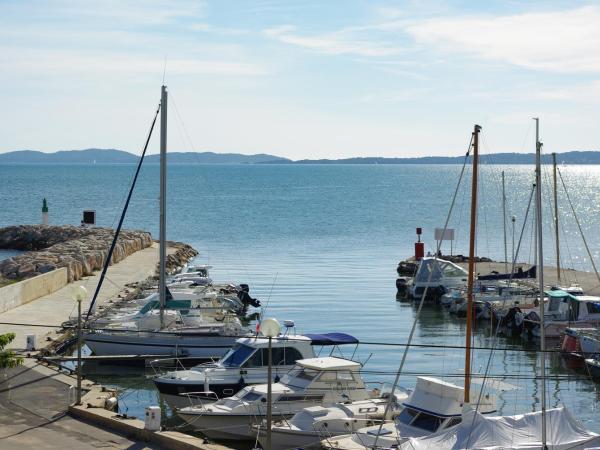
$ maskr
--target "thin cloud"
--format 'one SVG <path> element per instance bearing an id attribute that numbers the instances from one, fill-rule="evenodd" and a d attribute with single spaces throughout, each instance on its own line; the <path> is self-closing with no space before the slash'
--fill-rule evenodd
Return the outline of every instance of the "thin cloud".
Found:
<path id="1" fill-rule="evenodd" d="M 263 31 L 265 35 L 284 43 L 314 50 L 321 53 L 335 55 L 352 55 L 366 57 L 382 57 L 395 55 L 403 51 L 396 46 L 385 41 L 356 36 L 358 31 L 364 30 L 364 27 L 355 27 L 347 28 L 334 32 L 310 35 L 297 33 L 295 27 L 290 25 L 282 25 L 276 27 L 270 28 Z"/>
<path id="2" fill-rule="evenodd" d="M 49 18 L 75 18 L 79 20 L 92 20 L 96 22 L 104 22 L 112 25 L 125 24 L 129 26 L 140 25 L 159 25 L 169 23 L 181 18 L 200 18 L 205 16 L 206 8 L 205 2 L 201 0 L 196 1 L 184 0 L 132 0 L 125 2 L 118 0 L 97 0 L 93 2 L 84 2 L 77 0 L 61 0 L 51 3 L 44 8 L 42 3 L 31 9 L 35 15 L 44 15 Z"/>
<path id="3" fill-rule="evenodd" d="M 534 93 L 534 98 L 542 100 L 581 102 L 586 103 L 591 102 L 596 103 L 600 98 L 600 80 L 595 80 L 588 83 L 575 85 L 561 88 L 547 89 L 539 90 Z"/>
<path id="4" fill-rule="evenodd" d="M 485 59 L 505 62 L 518 66 L 534 69 L 568 73 L 577 72 L 600 72 L 600 11 L 600 6 L 586 6 L 565 11 L 535 12 L 502 16 L 473 16 L 430 19 L 407 26 L 404 30 L 412 36 L 417 43 L 431 46 L 446 53 L 462 53 Z"/>
<path id="5" fill-rule="evenodd" d="M 92 55 L 83 52 L 69 51 L 32 51 L 24 52 L 16 50 L 10 51 L 2 49 L 3 57 L 0 61 L 0 68 L 5 70 L 18 71 L 25 73 L 59 74 L 86 73 L 96 75 L 100 73 L 124 73 L 129 74 L 140 73 L 144 74 L 162 72 L 164 60 L 113 53 L 96 53 Z M 167 71 L 171 74 L 209 75 L 252 76 L 263 75 L 267 73 L 266 69 L 256 64 L 249 63 L 197 58 L 174 58 L 168 60 Z"/>
<path id="6" fill-rule="evenodd" d="M 237 28 L 219 27 L 206 23 L 195 23 L 191 25 L 190 24 L 189 29 L 193 31 L 209 33 L 217 35 L 226 36 L 236 36 L 248 34 L 251 32 L 245 29 Z"/>

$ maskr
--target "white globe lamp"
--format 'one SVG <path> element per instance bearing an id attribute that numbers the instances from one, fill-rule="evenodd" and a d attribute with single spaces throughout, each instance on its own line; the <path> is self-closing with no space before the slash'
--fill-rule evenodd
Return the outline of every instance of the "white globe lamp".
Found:
<path id="1" fill-rule="evenodd" d="M 260 327 L 261 333 L 266 337 L 271 337 L 269 338 L 277 337 L 280 333 L 281 327 L 279 323 L 276 319 L 272 318 L 267 318 L 262 321 Z"/>
<path id="2" fill-rule="evenodd" d="M 72 290 L 71 294 L 71 298 L 76 301 L 83 301 L 87 296 L 87 290 L 84 286 L 78 285 L 80 286 L 75 286 Z"/>

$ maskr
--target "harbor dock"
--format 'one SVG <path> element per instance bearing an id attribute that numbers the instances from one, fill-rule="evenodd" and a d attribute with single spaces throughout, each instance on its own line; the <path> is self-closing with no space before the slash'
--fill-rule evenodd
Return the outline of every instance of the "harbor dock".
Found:
<path id="1" fill-rule="evenodd" d="M 75 405 L 77 380 L 75 375 L 41 358 L 48 346 L 64 337 L 63 323 L 77 317 L 77 302 L 72 298 L 74 289 L 79 286 L 85 287 L 89 295 L 82 303 L 82 311 L 87 311 L 91 297 L 100 279 L 100 272 L 84 275 L 69 267 L 69 283 L 66 267 L 58 267 L 48 273 L 64 276 L 63 286 L 55 290 L 56 282 L 50 283 L 52 292 L 27 301 L 17 306 L 7 302 L 0 316 L 1 333 L 14 333 L 17 337 L 7 346 L 25 359 L 22 366 L 0 370 L 0 449 L 27 448 L 52 449 L 84 449 L 105 448 L 126 449 L 229 450 L 226 446 L 205 443 L 204 439 L 173 431 L 154 431 L 146 429 L 145 422 L 137 418 L 119 414 L 115 410 L 117 392 L 88 380 L 82 380 L 82 405 Z M 134 290 L 133 286 L 156 275 L 159 247 L 156 242 L 120 258 L 110 266 L 96 302 L 97 308 L 110 308 L 115 301 Z M 196 253 L 191 247 L 180 243 L 169 243 L 167 250 L 170 265 L 175 265 Z M 7 286 L 11 295 L 19 283 L 27 283 L 28 296 L 36 296 L 31 291 L 48 289 L 47 272 Z M 27 349 L 27 339 L 28 335 L 35 335 L 35 349 Z M 32 259 L 37 257 L 33 251 Z"/>
<path id="2" fill-rule="evenodd" d="M 172 431 L 151 431 L 144 429 L 144 422 L 138 419 L 125 417 L 105 408 L 105 401 L 115 394 L 90 381 L 83 380 L 84 394 L 81 406 L 73 405 L 74 395 L 75 377 L 64 373 L 53 366 L 43 364 L 32 358 L 26 358 L 23 365 L 6 371 L 0 381 L 0 449 L 25 448 L 79 450 L 103 448 L 128 449 L 221 450 L 229 449 L 220 445 L 205 443 L 203 439 Z"/>
<path id="3" fill-rule="evenodd" d="M 0 314 L 0 321 L 5 332 L 12 332 L 16 334 L 15 340 L 11 343 L 11 347 L 17 349 L 26 349 L 26 335 L 36 335 L 37 347 L 44 347 L 47 342 L 47 338 L 56 339 L 61 324 L 77 315 L 77 303 L 72 297 L 73 286 L 84 286 L 91 296 L 101 276 L 97 273 L 69 283 L 59 290 Z M 140 281 L 154 275 L 158 258 L 158 245 L 154 244 L 149 247 L 134 253 L 118 263 L 110 267 L 107 278 L 99 294 L 97 302 L 99 307 L 104 307 L 122 291 L 126 285 Z M 89 306 L 90 296 L 82 302 L 82 311 L 86 311 Z M 5 325 L 8 323 L 21 323 L 25 325 Z M 176 249 L 171 248 L 171 253 Z"/>
<path id="4" fill-rule="evenodd" d="M 544 265 L 544 283 L 546 286 L 569 285 L 574 283 L 580 285 L 585 292 L 590 295 L 600 295 L 600 281 L 597 275 L 591 271 L 589 272 L 565 268 L 561 268 L 561 279 L 559 284 L 556 267 L 548 266 Z M 505 267 L 508 267 L 508 272 L 510 272 L 511 263 L 506 266 L 504 262 L 479 262 L 475 264 L 475 273 L 483 275 L 493 273 L 491 272 L 505 273 Z M 527 263 L 518 263 L 515 267 L 520 267 L 525 271 L 533 267 Z M 468 263 L 457 263 L 462 267 L 468 269 Z"/>

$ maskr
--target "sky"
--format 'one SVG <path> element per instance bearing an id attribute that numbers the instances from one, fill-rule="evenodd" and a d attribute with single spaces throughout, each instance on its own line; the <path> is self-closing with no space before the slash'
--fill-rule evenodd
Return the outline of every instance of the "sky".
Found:
<path id="1" fill-rule="evenodd" d="M 369 156 L 397 157 L 464 154 L 474 123 L 482 125 L 482 152 L 534 152 L 533 117 L 540 117 L 540 133 L 545 151 L 600 150 L 600 2 L 544 0 L 504 1 L 278 0 L 133 0 L 0 0 L 0 152 L 27 149 L 45 151 L 88 148 L 117 148 L 140 154 L 159 97 L 163 78 L 169 89 L 169 149 L 173 151 L 203 151 L 274 154 L 294 159 Z M 151 153 L 158 149 L 158 139 L 153 140 Z"/>

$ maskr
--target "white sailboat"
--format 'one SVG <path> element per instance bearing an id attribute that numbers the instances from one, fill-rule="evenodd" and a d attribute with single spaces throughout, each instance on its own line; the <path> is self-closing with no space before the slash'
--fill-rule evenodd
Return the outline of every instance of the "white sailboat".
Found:
<path id="1" fill-rule="evenodd" d="M 201 359 L 219 358 L 235 343 L 236 339 L 247 333 L 237 317 L 226 315 L 222 318 L 199 313 L 184 317 L 180 312 L 167 309 L 166 234 L 167 119 L 167 102 L 168 96 L 167 87 L 163 85 L 161 89 L 160 177 L 159 275 L 158 297 L 159 301 L 159 311 L 152 310 L 143 320 L 110 324 L 105 328 L 88 330 L 83 336 L 87 346 L 97 355 L 150 355 L 183 356 Z M 208 272 L 204 271 L 191 272 L 196 279 L 204 279 Z"/>

